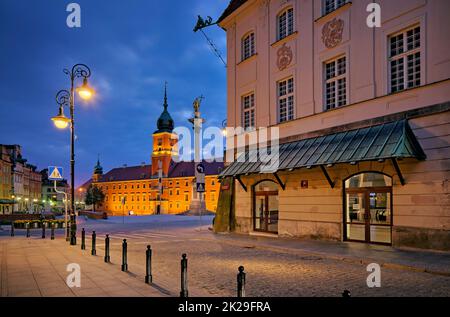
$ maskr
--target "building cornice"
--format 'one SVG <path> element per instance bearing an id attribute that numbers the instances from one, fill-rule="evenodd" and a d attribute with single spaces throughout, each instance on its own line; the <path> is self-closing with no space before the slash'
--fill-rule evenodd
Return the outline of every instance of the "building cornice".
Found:
<path id="1" fill-rule="evenodd" d="M 429 106 L 405 111 L 397 113 L 364 120 L 350 123 L 338 126 L 291 136 L 280 139 L 279 144 L 288 143 L 304 139 L 345 131 L 372 126 L 380 124 L 392 122 L 404 119 L 412 119 L 416 118 L 440 113 L 450 111 L 450 101 Z"/>

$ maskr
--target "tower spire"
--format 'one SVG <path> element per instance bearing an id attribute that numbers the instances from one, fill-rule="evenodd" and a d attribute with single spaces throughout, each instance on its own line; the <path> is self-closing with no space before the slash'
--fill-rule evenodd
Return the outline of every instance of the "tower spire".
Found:
<path id="1" fill-rule="evenodd" d="M 157 121 L 157 131 L 154 133 L 167 132 L 172 132 L 174 128 L 174 122 L 169 113 L 167 109 L 168 108 L 167 95 L 167 82 L 165 82 L 164 91 L 164 101 L 163 106 L 164 108 L 160 116 Z"/>
<path id="2" fill-rule="evenodd" d="M 168 106 L 167 101 L 167 81 L 165 81 L 165 85 L 164 98 L 164 107 L 166 110 Z"/>

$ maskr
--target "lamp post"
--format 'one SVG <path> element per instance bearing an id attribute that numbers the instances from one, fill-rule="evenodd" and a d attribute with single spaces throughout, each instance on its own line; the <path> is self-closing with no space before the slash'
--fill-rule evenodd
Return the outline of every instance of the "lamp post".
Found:
<path id="1" fill-rule="evenodd" d="M 70 245 L 76 245 L 76 226 L 75 203 L 75 180 L 74 176 L 75 170 L 75 159 L 74 146 L 75 148 L 74 106 L 75 90 L 76 90 L 81 98 L 86 100 L 91 98 L 93 94 L 93 90 L 88 85 L 88 79 L 91 74 L 89 67 L 83 64 L 77 64 L 72 67 L 71 71 L 64 69 L 63 72 L 70 77 L 71 86 L 70 87 L 70 91 L 66 90 L 61 90 L 57 93 L 56 98 L 57 103 L 59 106 L 59 111 L 58 115 L 52 118 L 52 120 L 58 129 L 66 129 L 70 122 L 71 134 L 71 157 L 70 161 L 71 175 L 71 207 L 70 220 L 71 224 L 70 231 Z M 74 81 L 78 78 L 83 78 L 83 85 L 75 89 L 74 87 Z M 70 110 L 70 118 L 65 117 L 64 112 L 64 106 L 68 106 Z"/>

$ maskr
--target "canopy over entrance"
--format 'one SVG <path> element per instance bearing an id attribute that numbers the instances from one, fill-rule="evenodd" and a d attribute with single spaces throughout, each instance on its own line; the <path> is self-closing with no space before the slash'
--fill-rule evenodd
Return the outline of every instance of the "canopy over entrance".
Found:
<path id="1" fill-rule="evenodd" d="M 319 165 L 333 188 L 333 186 L 325 168 L 340 163 L 348 163 L 353 164 L 364 161 L 379 161 L 391 159 L 403 185 L 404 181 L 397 163 L 397 159 L 410 158 L 415 158 L 419 160 L 424 160 L 426 156 L 410 127 L 407 120 L 403 120 L 321 136 L 283 144 L 279 145 L 279 163 L 276 171 L 291 170 L 301 168 L 311 168 Z M 254 173 L 261 173 L 261 167 L 264 163 L 260 160 L 258 150 L 245 152 L 221 173 L 220 177 L 232 176 L 237 178 L 242 175 L 246 175 Z"/>

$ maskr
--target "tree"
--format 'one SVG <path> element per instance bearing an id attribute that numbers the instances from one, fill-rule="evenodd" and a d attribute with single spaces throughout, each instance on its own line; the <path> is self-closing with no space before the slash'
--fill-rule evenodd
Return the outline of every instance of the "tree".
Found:
<path id="1" fill-rule="evenodd" d="M 96 186 L 91 184 L 87 190 L 86 192 L 85 201 L 86 205 L 93 205 L 93 211 L 95 212 L 97 206 L 101 205 L 104 201 L 105 199 L 105 195 L 101 189 Z"/>

